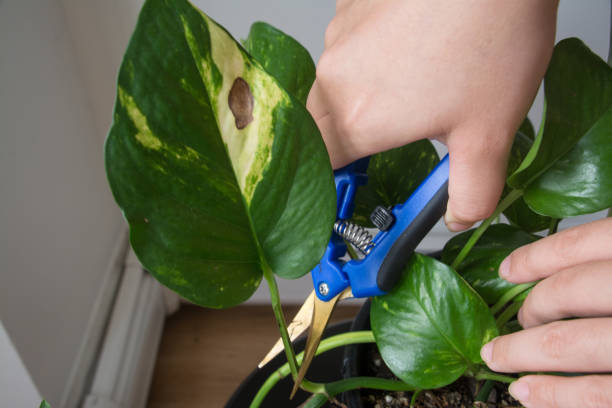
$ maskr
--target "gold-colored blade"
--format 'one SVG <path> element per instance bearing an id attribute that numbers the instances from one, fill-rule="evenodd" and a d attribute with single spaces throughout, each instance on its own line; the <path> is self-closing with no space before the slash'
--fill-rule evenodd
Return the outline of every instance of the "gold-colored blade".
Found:
<path id="1" fill-rule="evenodd" d="M 290 339 L 292 342 L 304 332 L 310 325 L 312 320 L 313 314 L 314 298 L 316 297 L 314 289 L 307 298 L 302 306 L 296 314 L 292 321 L 287 328 Z M 261 368 L 271 360 L 285 348 L 280 337 L 274 345 L 258 365 L 258 368 Z"/>
<path id="2" fill-rule="evenodd" d="M 302 362 L 290 396 L 292 398 L 299 387 L 314 357 L 324 331 L 328 323 L 336 304 L 341 298 L 345 298 L 352 293 L 350 287 L 326 302 L 321 300 L 317 297 L 314 298 L 314 303 L 312 321 L 305 348 Z"/>

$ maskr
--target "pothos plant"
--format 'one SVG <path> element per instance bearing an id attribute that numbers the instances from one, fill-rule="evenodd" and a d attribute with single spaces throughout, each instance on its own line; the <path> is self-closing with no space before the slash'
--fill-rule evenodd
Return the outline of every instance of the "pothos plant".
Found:
<path id="1" fill-rule="evenodd" d="M 304 103 L 315 76 L 315 66 L 307 51 L 291 37 L 264 23 L 254 23 L 246 40 L 237 43 L 225 29 L 185 0 L 146 0 L 121 66 L 113 122 L 105 147 L 106 168 L 111 189 L 130 226 L 130 241 L 141 262 L 158 280 L 192 302 L 205 307 L 224 308 L 241 303 L 253 294 L 263 277 L 268 283 L 272 306 L 284 344 L 288 363 L 270 377 L 251 404 L 259 407 L 269 389 L 283 376 L 296 375 L 300 356 L 296 356 L 288 337 L 275 278 L 300 278 L 319 262 L 330 236 L 336 210 L 333 172 L 319 132 Z M 454 236 L 445 246 L 440 260 L 415 254 L 392 293 L 372 299 L 371 331 L 343 334 L 323 341 L 317 352 L 353 343 L 376 342 L 383 359 L 399 380 L 360 377 L 323 385 L 305 380 L 301 388 L 314 393 L 306 406 L 317 407 L 340 392 L 361 387 L 416 391 L 442 387 L 464 376 L 474 377 L 483 385 L 485 381 L 511 382 L 516 378 L 489 371 L 480 358 L 480 347 L 499 334 L 517 330 L 516 313 L 532 284 L 513 285 L 498 277 L 497 266 L 513 249 L 541 238 L 537 231 L 555 232 L 560 219 L 611 207 L 612 199 L 612 69 L 577 39 L 566 39 L 556 46 L 545 79 L 546 112 L 537 135 L 527 119 L 517 132 L 510 159 L 506 191 L 494 214 L 476 229 Z M 373 156 L 368 169 L 369 184 L 357 191 L 355 219 L 364 223 L 373 206 L 402 203 L 439 160 L 429 140 Z M 511 223 L 497 223 L 502 212 Z"/>

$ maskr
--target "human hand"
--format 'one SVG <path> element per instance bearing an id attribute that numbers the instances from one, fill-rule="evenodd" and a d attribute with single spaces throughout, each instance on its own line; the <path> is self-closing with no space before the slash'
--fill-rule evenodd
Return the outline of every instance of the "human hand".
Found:
<path id="1" fill-rule="evenodd" d="M 449 202 L 445 219 L 450 230 L 466 230 L 472 223 L 491 215 L 503 189 L 508 153 L 516 130 L 526 114 L 551 57 L 554 40 L 557 0 L 500 1 L 496 0 L 451 1 L 443 0 L 337 0 L 336 14 L 325 33 L 325 50 L 317 66 L 317 77 L 309 96 L 307 105 L 322 133 L 335 169 L 359 158 L 425 138 L 434 138 L 446 143 L 450 153 Z"/>
<path id="2" fill-rule="evenodd" d="M 524 283 L 543 279 L 530 292 L 518 314 L 519 321 L 525 330 L 496 338 L 481 349 L 482 358 L 492 370 L 503 372 L 541 372 L 612 373 L 612 236 L 612 218 L 607 218 L 560 232 L 514 251 L 500 266 L 500 275 L 512 283 Z M 564 377 L 545 375 L 526 375 L 510 385 L 510 392 L 527 408 L 595 408 L 612 407 L 612 375 L 592 375 L 577 377 Z M 561 320 L 572 317 L 580 317 L 573 320 Z"/>

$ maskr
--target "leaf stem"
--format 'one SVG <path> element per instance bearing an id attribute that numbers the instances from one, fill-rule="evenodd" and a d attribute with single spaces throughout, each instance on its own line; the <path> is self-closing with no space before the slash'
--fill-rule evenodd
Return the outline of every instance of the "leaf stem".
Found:
<path id="1" fill-rule="evenodd" d="M 454 269 L 457 269 L 457 267 L 466 257 L 482 235 L 494 220 L 515 201 L 523 195 L 523 190 L 513 190 L 500 202 L 492 215 L 482 222 L 480 226 L 476 229 L 474 231 L 467 242 L 450 266 Z"/>
<path id="2" fill-rule="evenodd" d="M 485 382 L 477 394 L 474 400 L 474 402 L 480 401 L 485 402 L 486 402 L 489 396 L 494 385 L 494 381 L 492 380 L 486 380 Z"/>
<path id="3" fill-rule="evenodd" d="M 372 331 L 355 331 L 336 335 L 322 340 L 314 355 L 318 355 L 334 348 L 352 344 L 367 343 L 371 343 L 375 341 Z M 252 408 L 258 408 L 268 393 L 278 382 L 284 378 L 291 372 L 289 364 L 286 363 L 271 374 L 261 387 L 254 398 L 250 406 Z M 302 388 L 308 387 L 307 391 L 314 392 L 325 392 L 320 388 L 321 384 L 306 381 L 302 384 Z M 300 352 L 296 359 L 298 363 L 302 362 L 304 353 Z"/>
<path id="4" fill-rule="evenodd" d="M 416 390 L 413 394 L 411 398 L 410 404 L 409 408 L 414 408 L 414 406 L 419 395 L 421 391 L 420 390 Z"/>
<path id="5" fill-rule="evenodd" d="M 290 370 L 294 380 L 297 376 L 298 369 L 294 350 L 288 333 L 287 326 L 282 309 L 278 287 L 272 271 L 267 264 L 263 263 L 263 274 L 268 284 L 272 307 L 283 342 L 285 352 Z"/>
<path id="6" fill-rule="evenodd" d="M 483 369 L 474 377 L 478 380 L 491 380 L 506 383 L 510 383 L 515 382 L 517 378 L 500 374 L 484 369 Z"/>
<path id="7" fill-rule="evenodd" d="M 496 325 L 501 332 L 502 327 L 514 316 L 515 316 L 518 311 L 521 307 L 523 303 L 522 301 L 518 301 L 507 307 L 499 316 L 496 320 Z"/>
<path id="8" fill-rule="evenodd" d="M 493 315 L 497 314 L 508 302 L 525 291 L 529 289 L 536 284 L 532 282 L 530 283 L 520 284 L 515 286 L 507 291 L 503 296 L 501 296 L 497 303 L 492 306 L 490 310 Z"/>
<path id="9" fill-rule="evenodd" d="M 551 235 L 557 232 L 559 224 L 561 220 L 560 218 L 552 218 L 550 224 L 549 228 L 548 233 L 547 235 Z"/>

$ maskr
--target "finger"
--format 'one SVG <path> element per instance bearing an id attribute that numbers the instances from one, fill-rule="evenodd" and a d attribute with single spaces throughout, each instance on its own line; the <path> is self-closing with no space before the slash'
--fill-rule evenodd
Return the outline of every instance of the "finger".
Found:
<path id="1" fill-rule="evenodd" d="M 536 326 L 570 317 L 595 317 L 612 316 L 612 261 L 600 261 L 583 264 L 563 270 L 543 280 L 532 289 L 519 312 L 519 320 L 523 328 L 527 328 Z"/>
<path id="2" fill-rule="evenodd" d="M 451 134 L 447 139 L 450 161 L 449 192 L 449 200 L 445 218 L 446 226 L 452 231 L 459 231 L 467 229 L 475 222 L 483 219 L 491 215 L 501 194 L 505 179 L 507 158 L 510 146 L 510 138 L 504 137 L 475 137 L 473 133 L 463 131 Z"/>
<path id="3" fill-rule="evenodd" d="M 342 143 L 343 139 L 339 136 L 334 123 L 332 114 L 330 111 L 323 93 L 320 84 L 315 80 L 308 97 L 307 102 L 307 108 L 315 120 L 326 146 L 333 169 L 339 168 L 353 160 L 349 155 L 349 151 Z"/>
<path id="4" fill-rule="evenodd" d="M 597 408 L 612 407 L 612 376 L 593 375 L 576 377 L 567 377 L 540 375 L 529 375 L 521 378 L 510 385 L 509 391 L 514 398 L 518 400 L 527 408 Z"/>
<path id="5" fill-rule="evenodd" d="M 601 372 L 612 371 L 612 353 L 608 353 L 612 346 L 612 318 L 590 318 L 568 321 L 556 322 L 523 330 L 518 332 L 496 338 L 484 346 L 481 351 L 481 355 L 486 364 L 494 371 L 505 372 L 544 371 L 577 372 Z"/>
<path id="6" fill-rule="evenodd" d="M 315 79 L 315 80 L 309 92 L 306 104 L 307 109 L 315 120 L 315 121 L 319 119 L 329 113 L 329 107 L 327 101 L 323 92 L 319 81 Z"/>
<path id="7" fill-rule="evenodd" d="M 519 248 L 509 255 L 501 264 L 499 270 L 500 276 L 513 283 L 521 283 L 535 281 L 547 277 L 567 268 L 587 262 L 594 261 L 612 260 L 612 221 L 612 217 L 585 224 L 565 230 L 523 247 Z"/>

